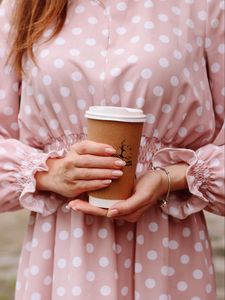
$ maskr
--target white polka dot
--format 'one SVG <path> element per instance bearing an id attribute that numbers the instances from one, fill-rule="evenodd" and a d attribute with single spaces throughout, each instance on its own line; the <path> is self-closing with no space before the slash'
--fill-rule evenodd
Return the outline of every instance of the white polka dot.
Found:
<path id="1" fill-rule="evenodd" d="M 51 85 L 52 81 L 52 80 L 51 76 L 47 75 L 43 76 L 43 77 L 42 81 L 45 86 L 47 86 Z"/>
<path id="2" fill-rule="evenodd" d="M 72 34 L 75 35 L 80 35 L 82 32 L 82 28 L 78 27 L 72 29 Z"/>
<path id="3" fill-rule="evenodd" d="M 196 252 L 202 252 L 203 251 L 203 247 L 201 242 L 197 242 L 196 244 L 195 242 L 194 248 Z"/>
<path id="4" fill-rule="evenodd" d="M 153 93 L 154 95 L 158 97 L 161 97 L 164 93 L 164 89 L 160 86 L 156 86 L 155 88 L 154 86 Z"/>
<path id="5" fill-rule="evenodd" d="M 69 114 L 69 119 L 72 124 L 77 124 L 78 123 L 78 119 L 76 115 L 74 114 L 70 115 Z"/>
<path id="6" fill-rule="evenodd" d="M 144 243 L 144 236 L 142 235 L 138 235 L 136 239 L 137 239 L 137 243 L 140 245 L 143 245 Z"/>
<path id="7" fill-rule="evenodd" d="M 52 119 L 49 124 L 50 124 L 50 128 L 54 130 L 56 130 L 58 128 L 59 124 L 59 123 L 56 119 Z"/>
<path id="8" fill-rule="evenodd" d="M 90 69 L 93 69 L 95 66 L 95 62 L 92 60 L 89 60 L 85 61 L 85 66 Z"/>
<path id="9" fill-rule="evenodd" d="M 95 25 L 96 24 L 98 23 L 98 19 L 95 17 L 89 17 L 88 19 L 88 23 L 91 24 Z"/>
<path id="10" fill-rule="evenodd" d="M 134 235 L 132 231 L 128 231 L 127 236 L 126 236 L 128 241 L 134 240 L 133 239 Z"/>
<path id="11" fill-rule="evenodd" d="M 52 251 L 49 249 L 45 249 L 47 250 L 44 250 L 42 254 L 42 258 L 46 259 L 46 260 L 50 259 L 52 255 Z"/>
<path id="12" fill-rule="evenodd" d="M 93 38 L 90 38 L 86 39 L 85 43 L 89 46 L 93 46 L 96 45 L 96 40 Z"/>
<path id="13" fill-rule="evenodd" d="M 154 288 L 156 285 L 156 283 L 154 279 L 149 278 L 145 280 L 145 286 L 150 289 Z"/>
<path id="14" fill-rule="evenodd" d="M 173 276 L 175 273 L 175 269 L 169 266 L 163 266 L 161 269 L 161 274 L 165 276 Z"/>
<path id="15" fill-rule="evenodd" d="M 211 284 L 207 284 L 205 288 L 206 293 L 209 294 L 212 292 L 212 285 Z"/>
<path id="16" fill-rule="evenodd" d="M 59 234 L 59 239 L 63 241 L 67 240 L 69 236 L 69 235 L 68 231 L 62 230 L 64 231 L 60 231 Z"/>
<path id="17" fill-rule="evenodd" d="M 139 42 L 140 40 L 140 36 L 135 36 L 131 38 L 130 41 L 132 44 L 135 44 Z"/>
<path id="18" fill-rule="evenodd" d="M 155 250 L 151 250 L 147 252 L 147 258 L 152 261 L 153 259 L 153 261 L 157 259 L 158 257 L 158 255 L 156 251 Z"/>
<path id="19" fill-rule="evenodd" d="M 218 73 L 220 71 L 221 67 L 219 63 L 215 63 L 211 65 L 211 71 L 214 73 Z"/>
<path id="20" fill-rule="evenodd" d="M 160 14 L 159 13 L 158 18 L 161 22 L 167 22 L 169 19 L 170 18 L 166 15 L 164 14 Z"/>
<path id="21" fill-rule="evenodd" d="M 95 248 L 93 244 L 89 243 L 87 243 L 86 246 L 86 251 L 89 253 L 93 253 Z"/>
<path id="22" fill-rule="evenodd" d="M 61 297 L 65 295 L 65 291 L 66 292 L 64 287 L 61 286 L 57 288 L 57 295 Z"/>
<path id="23" fill-rule="evenodd" d="M 134 84 L 132 82 L 128 81 L 124 83 L 124 90 L 128 92 L 132 91 L 134 87 Z"/>
<path id="24" fill-rule="evenodd" d="M 170 38 L 169 37 L 165 35 L 161 35 L 159 38 L 159 39 L 162 43 L 166 43 L 166 44 L 170 42 Z"/>
<path id="25" fill-rule="evenodd" d="M 207 12 L 205 11 L 199 11 L 198 13 L 198 17 L 201 21 L 205 21 L 207 18 Z"/>
<path id="26" fill-rule="evenodd" d="M 41 300 L 41 298 L 42 298 L 40 293 L 35 293 L 37 292 L 31 294 L 31 300 Z"/>
<path id="27" fill-rule="evenodd" d="M 159 61 L 159 63 L 161 67 L 166 68 L 169 66 L 169 62 L 168 59 L 163 57 L 164 58 L 160 58 Z"/>
<path id="28" fill-rule="evenodd" d="M 31 108 L 31 106 L 30 105 L 26 105 L 25 108 L 25 113 L 26 115 L 30 115 L 32 111 Z"/>
<path id="29" fill-rule="evenodd" d="M 171 9 L 172 12 L 176 15 L 180 15 L 181 13 L 181 9 L 179 7 L 173 6 Z"/>
<path id="30" fill-rule="evenodd" d="M 61 46 L 65 44 L 66 42 L 63 38 L 59 37 L 55 39 L 55 44 Z"/>
<path id="31" fill-rule="evenodd" d="M 113 104 L 117 104 L 120 100 L 120 96 L 118 94 L 114 94 L 113 96 L 112 94 L 111 100 Z"/>
<path id="32" fill-rule="evenodd" d="M 127 58 L 127 62 L 132 64 L 137 62 L 138 61 L 138 57 L 136 55 L 132 55 Z"/>
<path id="33" fill-rule="evenodd" d="M 137 108 L 143 108 L 143 107 L 145 103 L 145 99 L 141 97 L 138 97 L 136 100 L 136 104 Z"/>
<path id="34" fill-rule="evenodd" d="M 225 52 L 225 44 L 220 44 L 218 47 L 218 51 L 220 54 L 224 54 Z"/>
<path id="35" fill-rule="evenodd" d="M 144 28 L 147 29 L 151 29 L 155 28 L 155 24 L 151 21 L 146 21 L 144 24 Z"/>
<path id="36" fill-rule="evenodd" d="M 0 90 L 0 100 L 4 99 L 6 96 L 6 92 L 4 90 Z"/>
<path id="37" fill-rule="evenodd" d="M 141 21 L 141 17 L 139 16 L 133 16 L 132 19 L 132 23 L 136 24 L 140 22 Z"/>
<path id="38" fill-rule="evenodd" d="M 162 107 L 162 112 L 168 114 L 166 113 L 170 113 L 172 109 L 171 105 L 167 104 L 164 104 Z"/>
<path id="39" fill-rule="evenodd" d="M 94 272 L 90 272 L 90 271 L 86 273 L 86 277 L 87 281 L 92 282 L 95 280 L 95 273 Z"/>
<path id="40" fill-rule="evenodd" d="M 171 300 L 172 299 L 170 295 L 163 294 L 159 296 L 159 300 Z"/>
<path id="41" fill-rule="evenodd" d="M 143 69 L 141 73 L 141 77 L 144 79 L 148 79 L 152 77 L 152 71 L 150 69 L 146 68 L 147 69 Z"/>
<path id="42" fill-rule="evenodd" d="M 124 262 L 124 266 L 127 270 L 128 269 L 131 267 L 131 262 L 132 264 L 131 259 L 126 259 Z"/>
<path id="43" fill-rule="evenodd" d="M 187 134 L 187 129 L 183 127 L 181 127 L 178 131 L 178 135 L 181 137 L 185 137 Z"/>
<path id="44" fill-rule="evenodd" d="M 64 97 L 68 97 L 71 93 L 69 88 L 64 86 L 60 88 L 60 94 Z"/>
<path id="45" fill-rule="evenodd" d="M 107 229 L 103 228 L 99 230 L 98 233 L 98 237 L 102 239 L 105 239 L 108 235 L 108 233 Z"/>
<path id="46" fill-rule="evenodd" d="M 125 2 L 121 2 L 116 5 L 117 10 L 121 11 L 125 11 L 127 8 L 127 4 Z"/>
<path id="47" fill-rule="evenodd" d="M 86 109 L 86 101 L 83 99 L 78 99 L 77 102 L 78 108 L 82 110 Z"/>
<path id="48" fill-rule="evenodd" d="M 30 267 L 30 271 L 31 275 L 36 276 L 39 272 L 39 267 L 35 265 L 33 265 Z"/>
<path id="49" fill-rule="evenodd" d="M 183 291 L 187 290 L 188 286 L 186 282 L 185 281 L 181 281 L 177 283 L 177 288 L 179 291 Z"/>
<path id="50" fill-rule="evenodd" d="M 147 43 L 149 44 L 145 44 L 144 47 L 144 51 L 149 52 L 153 52 L 155 50 L 155 46 L 153 44 Z"/>
<path id="51" fill-rule="evenodd" d="M 38 134 L 42 137 L 46 137 L 48 134 L 48 132 L 46 128 L 44 127 L 40 127 L 38 130 Z"/>
<path id="52" fill-rule="evenodd" d="M 114 77 L 116 77 L 120 75 L 121 73 L 121 69 L 119 68 L 113 68 L 112 70 L 111 68 L 110 74 Z"/>
<path id="53" fill-rule="evenodd" d="M 201 298 L 195 296 L 190 299 L 192 300 L 201 300 Z"/>
<path id="54" fill-rule="evenodd" d="M 175 50 L 173 51 L 173 55 L 177 60 L 181 60 L 183 56 L 181 52 L 177 50 Z"/>
<path id="55" fill-rule="evenodd" d="M 173 27 L 173 32 L 175 35 L 179 37 L 183 35 L 183 33 L 181 29 L 176 27 L 174 29 Z"/>
<path id="56" fill-rule="evenodd" d="M 106 257 L 101 257 L 99 260 L 99 265 L 102 267 L 107 267 L 109 264 L 109 259 Z"/>
<path id="57" fill-rule="evenodd" d="M 59 59 L 55 59 L 54 62 L 54 64 L 55 68 L 60 69 L 62 69 L 63 68 L 65 64 L 63 60 L 58 58 Z"/>
<path id="58" fill-rule="evenodd" d="M 75 296 L 80 296 L 82 292 L 81 288 L 78 286 L 74 286 L 72 289 L 72 295 Z"/>
<path id="59" fill-rule="evenodd" d="M 42 224 L 42 231 L 46 233 L 50 231 L 52 227 L 51 223 L 47 222 L 46 222 Z"/>
<path id="60" fill-rule="evenodd" d="M 43 105 L 45 102 L 45 96 L 42 94 L 38 94 L 37 98 L 39 105 Z"/>
<path id="61" fill-rule="evenodd" d="M 111 288 L 109 286 L 105 285 L 106 286 L 102 286 L 100 289 L 100 291 L 101 295 L 105 296 L 109 296 L 111 293 Z"/>
<path id="62" fill-rule="evenodd" d="M 73 56 L 79 56 L 80 54 L 80 50 L 75 48 L 74 48 L 70 50 L 70 54 Z"/>
<path id="63" fill-rule="evenodd" d="M 170 240 L 168 246 L 171 250 L 176 250 L 179 246 L 178 242 L 174 240 Z"/>
<path id="64" fill-rule="evenodd" d="M 76 268 L 80 267 L 82 263 L 82 261 L 81 257 L 77 256 L 73 258 L 72 261 L 72 265 Z"/>
<path id="65" fill-rule="evenodd" d="M 203 276 L 203 272 L 201 270 L 197 269 L 195 270 L 194 270 L 192 274 L 195 279 L 198 279 L 196 280 L 202 279 Z"/>
<path id="66" fill-rule="evenodd" d="M 65 259 L 62 258 L 58 260 L 57 263 L 58 268 L 63 269 L 66 267 L 67 263 Z"/>
<path id="67" fill-rule="evenodd" d="M 49 49 L 44 49 L 41 51 L 39 56 L 42 58 L 44 58 L 48 56 L 49 54 Z"/>
<path id="68" fill-rule="evenodd" d="M 127 296 L 129 292 L 129 290 L 127 286 L 126 286 L 122 288 L 121 291 L 122 296 Z"/>
<path id="69" fill-rule="evenodd" d="M 177 87 L 179 84 L 179 80 L 177 76 L 173 76 L 170 78 L 170 82 L 173 87 Z"/>
<path id="70" fill-rule="evenodd" d="M 135 263 L 135 273 L 141 273 L 143 269 L 143 267 L 141 263 Z"/>
<path id="71" fill-rule="evenodd" d="M 190 228 L 186 227 L 185 227 L 182 232 L 183 237 L 189 237 L 191 235 L 191 231 Z"/>
<path id="72" fill-rule="evenodd" d="M 157 232 L 159 227 L 157 223 L 153 222 L 152 222 L 148 225 L 148 229 L 152 232 Z"/>
<path id="73" fill-rule="evenodd" d="M 119 27 L 116 29 L 116 33 L 119 35 L 121 35 L 121 36 L 126 34 L 127 30 L 125 27 Z"/>
<path id="74" fill-rule="evenodd" d="M 12 116 L 14 112 L 13 108 L 11 107 L 4 107 L 3 110 L 3 114 L 6 116 Z"/>
<path id="75" fill-rule="evenodd" d="M 76 228 L 75 230 L 74 228 L 73 235 L 75 238 L 81 238 L 83 235 L 83 229 L 81 228 Z"/>
<path id="76" fill-rule="evenodd" d="M 77 5 L 75 9 L 75 13 L 80 14 L 84 12 L 85 11 L 85 7 L 82 5 Z"/>
<path id="77" fill-rule="evenodd" d="M 52 284 L 52 277 L 50 276 L 46 276 L 44 279 L 43 284 L 44 282 L 44 285 L 48 286 Z"/>

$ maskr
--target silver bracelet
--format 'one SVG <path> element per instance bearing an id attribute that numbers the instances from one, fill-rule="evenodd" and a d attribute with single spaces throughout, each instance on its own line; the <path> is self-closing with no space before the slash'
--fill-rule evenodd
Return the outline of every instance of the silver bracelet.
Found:
<path id="1" fill-rule="evenodd" d="M 169 198 L 171 190 L 171 178 L 170 174 L 166 169 L 162 167 L 156 166 L 154 167 L 153 165 L 152 169 L 155 170 L 161 170 L 165 172 L 167 176 L 168 186 L 167 193 L 165 198 L 161 198 L 159 201 L 160 205 L 161 208 L 166 206 L 169 200 Z"/>

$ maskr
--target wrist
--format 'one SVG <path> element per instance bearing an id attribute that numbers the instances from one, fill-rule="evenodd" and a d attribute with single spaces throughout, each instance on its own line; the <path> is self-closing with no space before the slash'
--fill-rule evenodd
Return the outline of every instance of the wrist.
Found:
<path id="1" fill-rule="evenodd" d="M 36 181 L 36 190 L 39 191 L 51 191 L 50 185 L 52 181 L 53 181 L 51 177 L 51 173 L 50 171 L 53 164 L 56 159 L 54 158 L 50 158 L 46 161 L 46 165 L 47 165 L 49 170 L 47 171 L 40 171 L 36 172 L 34 176 Z"/>

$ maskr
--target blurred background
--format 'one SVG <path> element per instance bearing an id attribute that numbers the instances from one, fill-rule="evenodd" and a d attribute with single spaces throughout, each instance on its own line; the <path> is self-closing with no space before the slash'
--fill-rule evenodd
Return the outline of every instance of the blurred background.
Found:
<path id="1" fill-rule="evenodd" d="M 0 300 L 13 300 L 14 290 L 16 278 L 16 273 L 20 251 L 28 220 L 28 212 L 24 210 L 20 211 L 0 214 Z M 218 300 L 225 300 L 225 258 L 224 254 L 225 244 L 224 238 L 225 232 L 225 219 L 221 217 L 208 213 L 205 213 L 207 220 L 210 235 L 213 249 L 213 257 L 216 273 Z M 43 300 L 49 300 L 48 298 Z M 179 300 L 183 299 L 175 299 Z"/>

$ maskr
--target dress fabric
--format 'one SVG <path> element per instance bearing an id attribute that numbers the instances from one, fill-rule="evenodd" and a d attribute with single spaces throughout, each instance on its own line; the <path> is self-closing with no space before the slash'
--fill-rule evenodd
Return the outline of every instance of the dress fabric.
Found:
<path id="1" fill-rule="evenodd" d="M 224 128 L 223 124 L 225 91 L 224 84 L 224 1 L 187 0 L 73 0 L 69 2 L 67 20 L 61 32 L 53 40 L 46 41 L 51 34 L 53 28 L 47 28 L 42 37 L 34 46 L 37 66 L 28 58 L 24 58 L 25 73 L 21 85 L 7 59 L 10 41 L 8 35 L 13 4 L 11 0 L 5 0 L 0 7 L 0 212 L 24 208 L 31 211 L 26 237 L 23 245 L 17 279 L 15 300 L 97 299 L 123 300 L 216 300 L 216 293 L 210 243 L 203 213 L 204 209 L 220 215 L 224 214 Z M 151 168 L 152 164 L 164 166 L 180 162 L 188 163 L 187 179 L 190 190 L 172 193 L 168 205 L 162 209 L 157 205 L 153 206 L 135 223 L 90 216 L 68 210 L 65 206 L 69 200 L 52 193 L 36 191 L 34 174 L 38 171 L 47 170 L 46 160 L 50 157 L 63 157 L 74 143 L 86 138 L 86 121 L 83 113 L 91 105 L 125 106 L 142 109 L 147 116 L 142 135 L 137 170 L 137 176 Z M 18 96 L 21 91 L 20 106 Z M 88 200 L 85 193 L 83 199 Z"/>

